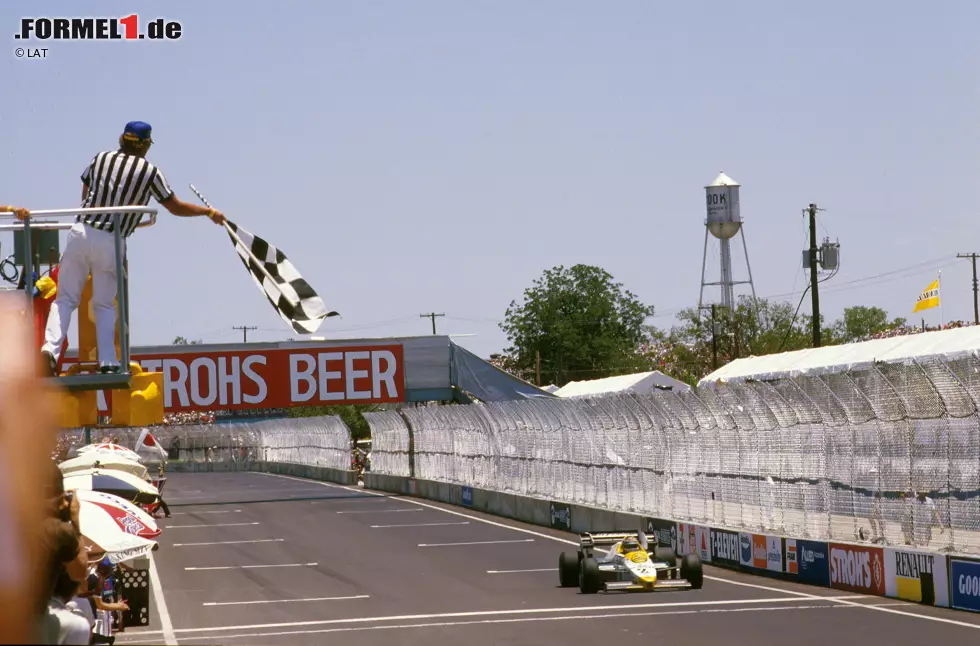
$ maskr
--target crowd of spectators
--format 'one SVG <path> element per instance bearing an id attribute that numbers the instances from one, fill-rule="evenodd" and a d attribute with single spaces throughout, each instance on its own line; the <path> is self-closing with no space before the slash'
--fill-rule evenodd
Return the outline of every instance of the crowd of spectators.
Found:
<path id="1" fill-rule="evenodd" d="M 113 644 L 113 622 L 115 617 L 117 629 L 121 626 L 118 613 L 130 610 L 127 603 L 118 599 L 118 590 L 114 584 L 119 568 L 108 560 L 105 553 L 88 544 L 79 529 L 79 500 L 72 491 L 64 491 L 62 472 L 52 460 L 50 464 L 51 481 L 43 494 L 42 501 L 46 515 L 41 525 L 40 537 L 42 548 L 46 556 L 42 571 L 42 594 L 38 596 L 34 616 L 36 620 L 36 639 L 34 643 L 68 645 Z"/>
<path id="2" fill-rule="evenodd" d="M 169 413 L 164 416 L 163 425 L 167 426 L 182 425 L 201 425 L 214 424 L 216 416 L 212 410 L 207 412 L 187 412 Z"/>
<path id="3" fill-rule="evenodd" d="M 918 334 L 920 333 L 970 327 L 976 325 L 974 323 L 959 320 L 936 326 L 901 326 L 878 332 L 855 341 L 858 342 Z"/>

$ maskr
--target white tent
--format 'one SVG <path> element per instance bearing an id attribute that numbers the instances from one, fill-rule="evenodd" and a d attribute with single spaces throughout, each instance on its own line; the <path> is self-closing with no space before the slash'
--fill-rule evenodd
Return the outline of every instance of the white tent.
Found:
<path id="1" fill-rule="evenodd" d="M 888 363 L 901 363 L 933 357 L 942 357 L 946 360 L 977 355 L 980 351 L 980 327 L 973 326 L 961 328 L 886 338 L 854 343 L 807 349 L 770 355 L 738 359 L 709 374 L 699 382 L 699 386 L 711 385 L 715 382 L 739 382 L 748 379 L 764 381 L 865 369 L 877 362 Z"/>
<path id="2" fill-rule="evenodd" d="M 553 393 L 557 396 L 565 398 L 629 392 L 636 393 L 647 393 L 670 388 L 673 392 L 684 392 L 690 390 L 690 386 L 678 380 L 672 378 L 659 371 L 652 371 L 585 381 L 572 381 Z"/>

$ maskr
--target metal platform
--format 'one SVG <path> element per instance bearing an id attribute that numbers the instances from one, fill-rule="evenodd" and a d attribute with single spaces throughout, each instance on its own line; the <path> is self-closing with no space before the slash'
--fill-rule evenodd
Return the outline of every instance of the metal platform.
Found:
<path id="1" fill-rule="evenodd" d="M 152 207 L 131 205 L 133 206 L 97 207 L 32 211 L 24 220 L 0 224 L 0 231 L 22 232 L 24 265 L 25 291 L 34 291 L 28 286 L 33 275 L 35 254 L 31 234 L 33 229 L 58 231 L 71 229 L 80 215 L 112 215 L 117 286 L 116 308 L 119 331 L 120 361 L 122 366 L 130 366 L 130 343 L 128 281 L 125 264 L 124 243 L 120 232 L 121 218 L 123 213 L 137 213 L 149 216 L 148 220 L 139 222 L 136 228 L 145 228 L 155 224 L 157 209 Z M 113 374 L 80 374 L 49 378 L 52 384 L 71 391 L 130 389 L 132 375 L 128 372 Z M 33 221 L 37 217 L 71 217 L 69 222 L 47 221 Z M 33 299 L 27 298 L 27 318 L 33 318 Z M 0 219 L 9 219 L 15 216 L 11 213 L 0 213 Z"/>
<path id="2" fill-rule="evenodd" d="M 48 378 L 52 385 L 66 389 L 71 392 L 98 390 L 105 390 L 130 389 L 132 374 L 123 372 L 112 374 L 82 374 Z"/>

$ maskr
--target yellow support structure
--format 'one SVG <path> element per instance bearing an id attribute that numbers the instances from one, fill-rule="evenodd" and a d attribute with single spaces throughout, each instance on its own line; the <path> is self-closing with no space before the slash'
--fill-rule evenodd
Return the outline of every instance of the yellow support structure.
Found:
<path id="1" fill-rule="evenodd" d="M 132 375 L 130 390 L 113 390 L 111 396 L 111 426 L 144 426 L 162 423 L 164 417 L 163 394 L 163 373 L 144 372 L 138 363 L 130 362 L 130 371 Z M 78 313 L 78 364 L 68 369 L 67 374 L 72 374 L 90 369 L 97 369 L 98 363 L 95 318 L 92 306 L 92 281 L 90 275 L 84 288 Z M 98 425 L 98 391 L 64 392 L 62 402 L 62 426 L 68 428 Z M 120 332 L 117 318 L 115 341 L 117 357 L 120 353 Z"/>

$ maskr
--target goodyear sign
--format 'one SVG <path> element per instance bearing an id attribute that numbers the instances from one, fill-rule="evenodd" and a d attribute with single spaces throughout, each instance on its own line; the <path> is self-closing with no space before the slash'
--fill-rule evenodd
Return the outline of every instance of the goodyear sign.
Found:
<path id="1" fill-rule="evenodd" d="M 949 557 L 949 563 L 951 598 L 951 607 L 958 609 L 980 612 L 980 561 Z"/>
<path id="2" fill-rule="evenodd" d="M 946 557 L 942 555 L 905 549 L 885 548 L 885 579 L 887 596 L 945 607 L 949 606 L 949 588 Z"/>

